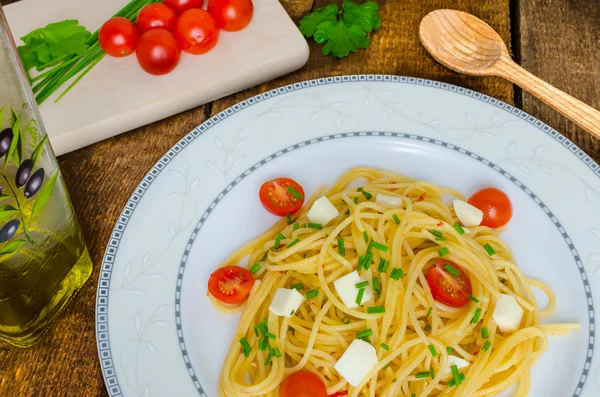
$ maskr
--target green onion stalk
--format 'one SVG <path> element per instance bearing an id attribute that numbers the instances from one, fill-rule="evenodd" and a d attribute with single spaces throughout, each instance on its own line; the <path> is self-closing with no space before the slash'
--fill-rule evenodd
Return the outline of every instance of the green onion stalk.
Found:
<path id="1" fill-rule="evenodd" d="M 65 90 L 57 99 L 56 102 L 69 92 L 87 73 L 103 59 L 106 54 L 101 48 L 98 41 L 99 29 L 89 37 L 86 43 L 89 47 L 85 53 L 80 55 L 74 55 L 60 64 L 32 79 L 32 89 L 36 96 L 36 102 L 40 105 L 64 84 L 73 77 L 79 75 Z M 148 4 L 161 2 L 163 0 L 133 0 L 112 17 L 122 17 L 134 22 L 136 19 L 140 10 Z"/>

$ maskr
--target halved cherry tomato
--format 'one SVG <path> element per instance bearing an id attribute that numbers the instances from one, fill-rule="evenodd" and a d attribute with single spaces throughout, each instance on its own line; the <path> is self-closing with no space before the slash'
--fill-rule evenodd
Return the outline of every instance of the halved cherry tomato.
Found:
<path id="1" fill-rule="evenodd" d="M 141 67 L 147 72 L 153 75 L 163 75 L 168 73 L 175 69 L 180 60 L 181 50 L 178 46 L 176 41 L 171 32 L 165 29 L 157 28 L 146 31 L 141 37 L 138 44 L 138 48 L 136 52 L 136 56 Z"/>
<path id="2" fill-rule="evenodd" d="M 183 14 L 187 10 L 196 8 L 197 9 L 202 9 L 204 2 L 204 0 L 164 0 L 164 4 L 171 8 L 179 14 Z"/>
<path id="3" fill-rule="evenodd" d="M 132 54 L 136 49 L 138 41 L 138 32 L 136 26 L 128 19 L 120 17 L 116 17 L 109 20 L 100 28 L 98 36 L 99 46 L 109 55 L 115 57 L 123 57 Z"/>
<path id="4" fill-rule="evenodd" d="M 291 374 L 285 378 L 283 382 L 281 383 L 279 393 L 280 397 L 328 397 L 325 383 L 318 375 L 310 371 L 302 370 Z"/>
<path id="5" fill-rule="evenodd" d="M 181 49 L 188 53 L 196 55 L 206 53 L 216 45 L 219 38 L 220 31 L 214 18 L 207 12 L 201 9 L 190 9 L 182 14 L 176 22 L 174 30 L 174 35 Z"/>
<path id="6" fill-rule="evenodd" d="M 507 195 L 501 190 L 494 188 L 485 188 L 475 193 L 469 198 L 468 203 L 483 211 L 483 220 L 481 225 L 496 228 L 506 225 L 510 221 L 513 212 L 511 202 Z"/>
<path id="7" fill-rule="evenodd" d="M 291 179 L 287 178 L 277 178 L 277 179 L 265 182 L 261 187 L 259 193 L 260 199 L 265 208 L 271 213 L 278 216 L 284 216 L 295 213 L 302 208 L 304 201 L 304 190 L 298 183 Z"/>
<path id="8" fill-rule="evenodd" d="M 152 3 L 154 4 L 149 4 L 143 7 L 140 11 L 137 18 L 136 25 L 140 34 L 142 34 L 148 30 L 156 28 L 163 28 L 172 31 L 176 21 L 177 15 L 174 10 L 161 3 Z"/>
<path id="9" fill-rule="evenodd" d="M 238 266 L 227 266 L 216 270 L 211 275 L 208 282 L 208 287 L 210 294 L 222 303 L 233 305 L 237 305 L 243 303 L 248 297 L 254 284 L 255 280 L 252 274 L 248 269 Z"/>
<path id="10" fill-rule="evenodd" d="M 232 32 L 244 29 L 250 22 L 253 16 L 254 8 L 252 0 L 209 0 L 207 10 L 216 20 L 221 29 Z"/>
<path id="11" fill-rule="evenodd" d="M 461 307 L 466 305 L 469 301 L 468 295 L 472 294 L 472 287 L 469 278 L 461 267 L 450 261 L 440 258 L 435 261 L 433 265 L 429 270 L 426 278 L 433 297 L 437 301 L 452 307 Z M 455 275 L 445 268 L 444 265 L 449 265 L 458 271 L 459 275 Z"/>

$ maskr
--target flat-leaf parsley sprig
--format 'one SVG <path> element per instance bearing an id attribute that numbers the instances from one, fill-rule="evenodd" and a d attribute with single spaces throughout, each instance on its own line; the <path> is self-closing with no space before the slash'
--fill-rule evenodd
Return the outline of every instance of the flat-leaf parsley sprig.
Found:
<path id="1" fill-rule="evenodd" d="M 381 22 L 377 3 L 370 1 L 360 4 L 350 0 L 344 0 L 340 11 L 338 4 L 330 4 L 320 8 L 302 18 L 299 25 L 300 32 L 308 38 L 313 37 L 316 42 L 323 45 L 322 55 L 331 55 L 337 58 L 342 58 L 348 56 L 350 52 L 355 52 L 359 48 L 368 48 L 371 42 L 366 34 L 378 29 L 381 25 Z"/>

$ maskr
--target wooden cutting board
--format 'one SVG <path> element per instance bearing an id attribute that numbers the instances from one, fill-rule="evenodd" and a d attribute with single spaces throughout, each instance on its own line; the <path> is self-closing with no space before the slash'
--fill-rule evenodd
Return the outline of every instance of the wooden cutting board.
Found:
<path id="1" fill-rule="evenodd" d="M 305 40 L 278 0 L 254 0 L 255 12 L 250 25 L 239 33 L 222 32 L 218 44 L 208 53 L 198 56 L 182 53 L 181 61 L 175 71 L 165 76 L 152 76 L 142 70 L 134 56 L 119 58 L 106 57 L 65 96 L 57 103 L 53 102 L 63 90 L 58 91 L 39 107 L 43 120 L 56 154 L 60 155 L 200 105 L 298 69 L 307 62 L 309 51 Z M 4 11 L 17 44 L 21 44 L 20 38 L 34 29 L 67 19 L 76 19 L 92 33 L 126 4 L 128 0 L 24 0 L 5 7 Z"/>

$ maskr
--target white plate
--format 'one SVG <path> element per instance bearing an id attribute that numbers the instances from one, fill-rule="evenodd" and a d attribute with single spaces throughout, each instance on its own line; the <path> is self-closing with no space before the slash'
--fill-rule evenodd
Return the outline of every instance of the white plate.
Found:
<path id="1" fill-rule="evenodd" d="M 216 313 L 205 294 L 208 275 L 231 251 L 268 228 L 276 220 L 263 210 L 256 193 L 263 180 L 286 175 L 301 182 L 308 194 L 317 186 L 333 182 L 347 168 L 364 165 L 383 168 L 456 188 L 467 195 L 484 186 L 497 186 L 508 193 L 516 211 L 504 238 L 514 250 L 517 261 L 526 274 L 548 283 L 557 294 L 558 306 L 548 322 L 580 322 L 583 330 L 568 337 L 549 337 L 549 348 L 533 369 L 531 397 L 562 396 L 594 397 L 600 394 L 600 364 L 593 356 L 596 322 L 592 296 L 600 297 L 600 167 L 573 143 L 533 117 L 509 105 L 479 93 L 443 83 L 405 77 L 370 75 L 321 79 L 294 84 L 253 97 L 218 114 L 194 130 L 169 151 L 146 176 L 126 206 L 114 230 L 102 266 L 97 299 L 97 338 L 102 369 L 110 396 L 140 396 L 216 397 L 220 368 L 238 319 Z"/>

